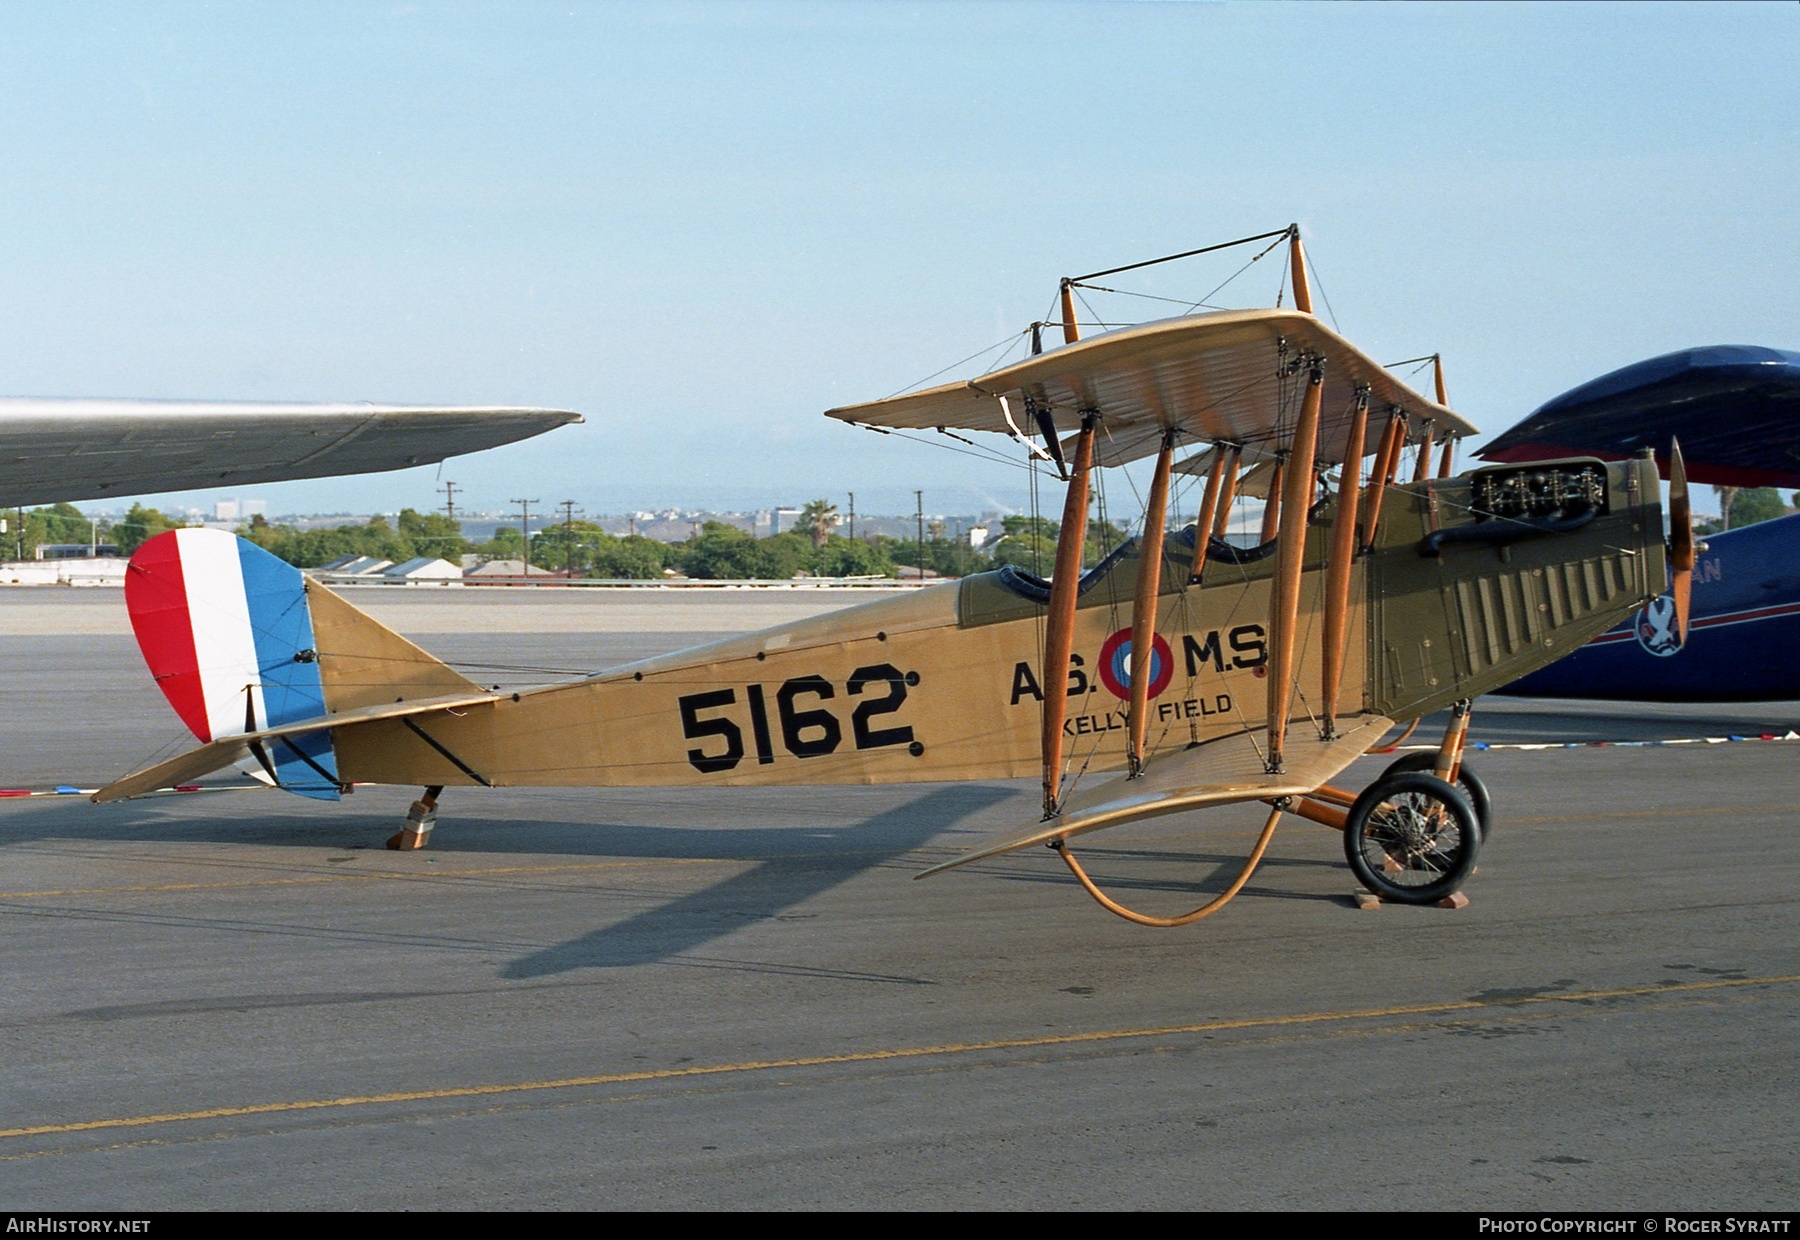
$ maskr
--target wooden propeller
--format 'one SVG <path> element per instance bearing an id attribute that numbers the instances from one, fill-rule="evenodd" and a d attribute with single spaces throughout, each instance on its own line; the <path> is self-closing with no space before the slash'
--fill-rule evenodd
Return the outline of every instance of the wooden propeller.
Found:
<path id="1" fill-rule="evenodd" d="M 1683 459 L 1678 442 L 1672 438 L 1670 451 L 1669 492 L 1672 586 L 1678 636 L 1684 643 L 1688 634 L 1692 577 L 1696 561 L 1696 541 L 1694 536 L 1688 486 Z"/>

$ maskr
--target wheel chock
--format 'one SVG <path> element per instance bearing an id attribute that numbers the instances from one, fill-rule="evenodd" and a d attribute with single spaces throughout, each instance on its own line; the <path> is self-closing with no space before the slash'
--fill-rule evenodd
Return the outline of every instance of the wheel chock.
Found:
<path id="1" fill-rule="evenodd" d="M 391 850 L 416 850 L 425 847 L 436 821 L 436 807 L 421 800 L 413 802 L 409 810 L 405 827 L 386 841 L 386 847 Z"/>
<path id="2" fill-rule="evenodd" d="M 1379 896 L 1366 890 L 1359 890 L 1352 893 L 1352 897 L 1358 910 L 1363 911 L 1375 911 L 1380 909 L 1384 902 Z M 1433 907 L 1451 910 L 1462 909 L 1470 904 L 1469 898 L 1460 890 L 1435 903 Z"/>

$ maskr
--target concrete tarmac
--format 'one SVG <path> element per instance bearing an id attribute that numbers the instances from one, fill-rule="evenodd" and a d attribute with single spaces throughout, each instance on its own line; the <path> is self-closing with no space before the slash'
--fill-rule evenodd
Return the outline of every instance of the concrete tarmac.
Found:
<path id="1" fill-rule="evenodd" d="M 1174 932 L 1131 927 L 1094 906 L 1047 851 L 1004 857 L 915 884 L 920 869 L 1034 816 L 1035 788 L 1019 783 L 768 790 L 450 790 L 430 850 L 385 852 L 413 790 L 365 788 L 335 807 L 265 790 L 224 790 L 97 807 L 77 797 L 0 801 L 0 1201 L 7 1209 L 600 1207 L 1793 1209 L 1800 1088 L 1792 1053 L 1800 1010 L 1796 742 L 1492 752 L 1478 756 L 1498 815 L 1465 909 L 1356 908 L 1337 836 L 1302 823 L 1284 827 L 1250 887 L 1216 918 Z M 45 633 L 0 592 L 1 784 L 94 786 L 185 740 L 127 636 L 97 628 Z M 1233 877 L 1261 817 L 1244 807 L 1127 827 L 1092 838 L 1082 854 L 1103 885 L 1152 912 L 1191 908 Z M 746 626 L 744 614 L 703 602 L 699 617 L 625 633 L 549 610 L 536 631 L 408 632 L 428 648 L 513 684 L 617 663 Z M 1474 735 L 1492 740 L 1623 739 L 1785 731 L 1800 705 L 1623 708 L 1484 699 Z M 530 624 L 536 616 L 485 603 L 484 626 Z M 1385 761 L 1365 758 L 1343 781 L 1358 787 Z"/>

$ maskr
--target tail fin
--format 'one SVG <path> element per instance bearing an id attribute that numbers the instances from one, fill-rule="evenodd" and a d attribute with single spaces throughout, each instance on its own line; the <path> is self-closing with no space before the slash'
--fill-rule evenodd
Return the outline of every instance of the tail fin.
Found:
<path id="1" fill-rule="evenodd" d="M 371 705 L 478 690 L 472 683 L 263 549 L 221 530 L 179 529 L 151 538 L 132 556 L 125 579 L 127 610 L 147 665 L 173 708 L 197 738 L 205 743 L 317 719 Z M 279 786 L 305 796 L 335 801 L 341 788 L 329 730 L 317 730 L 248 745 L 264 772 Z"/>

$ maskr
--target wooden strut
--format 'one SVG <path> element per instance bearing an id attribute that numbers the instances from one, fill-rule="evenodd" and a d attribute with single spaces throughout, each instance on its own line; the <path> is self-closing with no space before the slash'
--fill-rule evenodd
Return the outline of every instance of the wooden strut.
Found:
<path id="1" fill-rule="evenodd" d="M 1313 310 L 1306 268 L 1304 249 L 1297 224 L 1290 226 L 1290 265 L 1295 308 L 1304 313 L 1311 314 Z"/>
<path id="2" fill-rule="evenodd" d="M 1137 912 L 1117 903 L 1100 890 L 1076 859 L 1064 840 L 1051 841 L 1050 847 L 1056 851 L 1086 891 L 1104 908 L 1122 918 L 1140 925 L 1159 928 L 1171 928 L 1190 924 L 1213 914 L 1230 902 L 1247 883 L 1259 864 L 1284 810 L 1277 806 L 1271 812 L 1260 835 L 1241 872 L 1228 888 L 1206 904 L 1187 913 L 1176 917 L 1157 917 Z"/>
<path id="3" fill-rule="evenodd" d="M 1220 497 L 1218 509 L 1211 532 L 1212 536 L 1223 540 L 1229 526 L 1231 509 L 1236 497 L 1241 459 L 1241 448 L 1234 446 L 1231 450 L 1231 459 L 1223 479 L 1223 489 Z"/>
<path id="4" fill-rule="evenodd" d="M 1407 417 L 1398 408 L 1394 408 L 1385 429 L 1372 474 L 1367 505 L 1368 513 L 1367 528 L 1363 536 L 1364 548 L 1372 550 L 1375 543 L 1386 488 L 1393 484 L 1397 471 L 1404 442 Z"/>
<path id="5" fill-rule="evenodd" d="M 1221 443 L 1214 446 L 1214 460 L 1207 480 L 1201 509 L 1195 525 L 1195 547 L 1188 576 L 1189 584 L 1200 582 L 1205 567 L 1214 526 L 1221 510 L 1221 489 L 1226 485 L 1227 469 L 1227 449 Z M 1229 451 L 1231 456 L 1230 477 L 1234 483 L 1239 449 L 1234 448 Z"/>
<path id="6" fill-rule="evenodd" d="M 1341 832 L 1345 828 L 1348 818 L 1347 811 L 1324 800 L 1308 796 L 1293 798 L 1286 812 Z"/>
<path id="7" fill-rule="evenodd" d="M 1063 279 L 1060 288 L 1060 302 L 1062 318 L 1061 325 L 1065 344 L 1074 343 L 1081 339 L 1074 309 L 1073 284 L 1071 280 Z"/>
<path id="8" fill-rule="evenodd" d="M 1413 482 L 1423 482 L 1430 476 L 1430 458 L 1433 446 L 1433 423 L 1427 419 L 1423 437 L 1420 441 Z"/>
<path id="9" fill-rule="evenodd" d="M 1085 542 L 1090 476 L 1094 455 L 1097 414 L 1084 414 L 1066 495 L 1048 607 L 1041 687 L 1044 695 L 1042 741 L 1044 817 L 1048 819 L 1060 813 L 1059 800 L 1073 630 Z"/>
<path id="10" fill-rule="evenodd" d="M 1459 777 L 1465 740 L 1472 710 L 1472 704 L 1467 698 L 1455 703 L 1440 746 L 1433 772 L 1436 777 L 1454 785 Z"/>
<path id="11" fill-rule="evenodd" d="M 1277 458 L 1270 477 L 1268 491 L 1262 518 L 1262 523 L 1259 535 L 1259 545 L 1267 543 L 1277 536 L 1282 504 L 1284 480 L 1284 462 Z"/>
<path id="12" fill-rule="evenodd" d="M 1146 507 L 1144 532 L 1139 545 L 1139 558 L 1132 622 L 1127 777 L 1135 778 L 1142 773 L 1148 721 L 1148 696 L 1153 673 L 1156 615 L 1159 602 L 1168 495 L 1176 432 L 1172 427 L 1164 432 Z"/>
<path id="13" fill-rule="evenodd" d="M 1267 669 L 1267 769 L 1272 773 L 1283 771 L 1283 749 L 1294 682 L 1293 670 L 1302 573 L 1322 398 L 1324 359 L 1313 357 L 1299 420 L 1295 429 L 1283 486 L 1270 638 L 1270 657 Z"/>
<path id="14" fill-rule="evenodd" d="M 1447 436 L 1444 442 L 1439 463 L 1438 478 L 1448 478 L 1452 476 L 1455 440 L 1454 436 Z M 1437 405 L 1448 408 L 1448 401 L 1442 360 L 1440 355 L 1434 355 L 1434 379 Z"/>
<path id="15" fill-rule="evenodd" d="M 1368 391 L 1359 390 L 1344 449 L 1327 568 L 1321 701 L 1325 739 L 1335 739 L 1337 710 L 1347 652 L 1348 607 L 1353 565 L 1357 551 L 1356 529 L 1361 491 L 1361 465 L 1368 410 Z"/>

